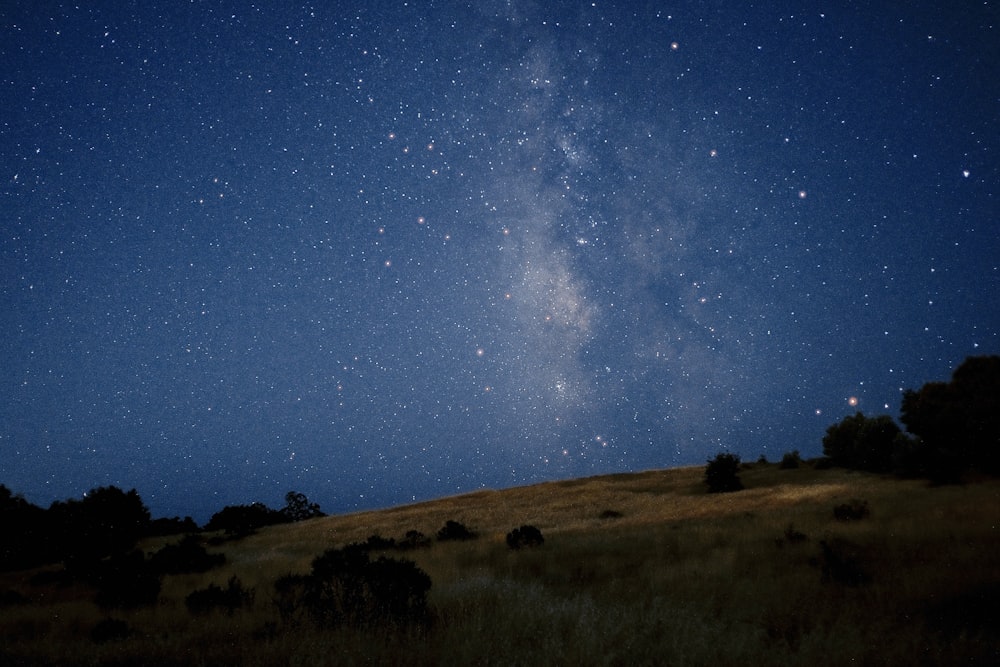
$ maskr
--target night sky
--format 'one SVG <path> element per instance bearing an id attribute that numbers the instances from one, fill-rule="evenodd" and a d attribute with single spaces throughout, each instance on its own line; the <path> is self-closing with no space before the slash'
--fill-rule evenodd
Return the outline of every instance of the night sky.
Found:
<path id="1" fill-rule="evenodd" d="M 329 513 L 387 506 L 462 492 L 610 472 L 699 464 L 722 450 L 775 460 L 791 449 L 816 457 L 826 428 L 854 411 L 897 416 L 902 390 L 945 379 L 966 356 L 1000 353 L 1000 10 L 996 2 L 800 3 L 542 1 L 266 3 L 206 2 L 14 2 L 0 6 L 0 482 L 41 506 L 105 485 L 136 488 L 155 516 L 190 515 L 201 522 L 226 505 L 260 501 L 278 509 L 290 489 L 304 493 Z"/>

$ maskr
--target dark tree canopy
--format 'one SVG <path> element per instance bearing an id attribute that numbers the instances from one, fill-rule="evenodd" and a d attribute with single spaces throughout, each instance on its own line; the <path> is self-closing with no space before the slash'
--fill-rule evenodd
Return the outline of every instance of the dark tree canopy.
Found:
<path id="1" fill-rule="evenodd" d="M 133 548 L 139 538 L 147 534 L 150 521 L 150 513 L 135 489 L 125 492 L 114 486 L 93 489 L 80 500 L 56 501 L 48 511 L 53 536 L 57 541 L 56 549 L 63 560 L 84 562 L 126 552 Z"/>
<path id="2" fill-rule="evenodd" d="M 960 466 L 969 466 L 992 474 L 1000 473 L 1000 356 L 968 357 L 954 372 L 950 382 L 934 382 L 925 384 L 919 391 L 909 390 L 904 393 L 901 410 L 901 420 L 909 432 L 920 439 L 922 452 L 929 465 L 948 461 Z"/>
<path id="3" fill-rule="evenodd" d="M 320 509 L 319 505 L 310 501 L 304 494 L 293 491 L 289 491 L 285 497 L 286 505 L 281 511 L 288 521 L 294 522 L 326 516 Z"/>
<path id="4" fill-rule="evenodd" d="M 271 509 L 262 503 L 256 502 L 249 505 L 241 505 L 227 506 L 214 514 L 206 525 L 204 530 L 211 531 L 222 530 L 231 535 L 240 536 L 252 534 L 259 528 L 289 522 L 281 511 Z"/>
<path id="5" fill-rule="evenodd" d="M 840 422 L 829 427 L 823 439 L 823 452 L 836 465 L 849 468 L 881 473 L 888 472 L 892 469 L 894 448 L 900 429 L 888 415 L 871 418 L 858 411 L 855 415 L 846 417 Z"/>
<path id="6" fill-rule="evenodd" d="M 46 512 L 41 508 L 26 501 L 22 496 L 13 494 L 6 486 L 0 485 L 0 571 L 28 567 L 48 560 L 49 552 L 46 525 Z"/>
<path id="7" fill-rule="evenodd" d="M 705 474 L 705 481 L 711 493 L 730 492 L 743 490 L 743 485 L 738 475 L 741 463 L 740 456 L 729 453 L 718 453 L 714 459 L 708 459 Z"/>

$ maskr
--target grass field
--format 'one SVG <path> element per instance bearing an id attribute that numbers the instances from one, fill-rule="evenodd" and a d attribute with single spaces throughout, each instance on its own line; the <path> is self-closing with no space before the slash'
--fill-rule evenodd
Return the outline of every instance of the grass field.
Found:
<path id="1" fill-rule="evenodd" d="M 427 664 L 688 665 L 999 664 L 1000 656 L 1000 481 L 986 479 L 949 487 L 841 470 L 781 469 L 757 463 L 740 474 L 747 489 L 730 494 L 706 494 L 701 467 L 608 476 L 470 494 L 386 510 L 323 518 L 265 529 L 250 537 L 212 547 L 228 556 L 226 566 L 201 574 L 166 576 L 158 604 L 133 611 L 101 611 L 86 587 L 30 584 L 31 572 L 0 575 L 0 662 L 4 664 L 141 664 L 246 665 Z M 399 539 L 412 529 L 432 537 L 447 520 L 456 520 L 478 532 L 480 538 L 389 555 L 413 560 L 432 577 L 430 626 L 407 630 L 319 629 L 282 624 L 273 602 L 274 581 L 286 573 L 308 573 L 312 559 L 326 549 L 364 540 L 372 534 Z M 192 616 L 183 603 L 187 593 L 212 583 L 223 585 L 234 575 L 255 592 L 253 605 L 234 612 Z M 546 539 L 543 547 L 513 551 L 505 545 L 505 533 L 525 523 L 538 527 Z M 126 621 L 129 637 L 97 644 L 90 638 L 92 629 L 108 616 Z M 856 500 L 867 502 L 871 516 L 847 523 L 834 518 L 833 507 Z M 143 545 L 152 552 L 164 541 Z"/>

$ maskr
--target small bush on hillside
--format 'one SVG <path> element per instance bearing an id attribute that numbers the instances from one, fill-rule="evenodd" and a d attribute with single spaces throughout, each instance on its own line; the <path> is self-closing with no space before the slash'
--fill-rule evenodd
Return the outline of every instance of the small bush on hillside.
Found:
<path id="1" fill-rule="evenodd" d="M 847 521 L 860 520 L 866 518 L 870 515 L 870 511 L 867 501 L 854 499 L 849 502 L 841 504 L 834 507 L 833 512 L 835 518 L 840 521 Z"/>
<path id="2" fill-rule="evenodd" d="M 273 600 L 282 622 L 287 625 L 296 626 L 308 618 L 318 615 L 316 610 L 320 603 L 318 597 L 318 590 L 319 583 L 312 575 L 293 574 L 289 573 L 276 580 L 274 585 L 275 593 Z"/>
<path id="3" fill-rule="evenodd" d="M 822 539 L 819 543 L 821 552 L 819 562 L 822 573 L 822 582 L 827 583 L 835 583 L 848 586 L 859 586 L 870 582 L 871 578 L 862 565 L 862 555 L 860 549 L 855 545 L 844 540 L 837 540 L 830 543 Z"/>
<path id="4" fill-rule="evenodd" d="M 524 525 L 509 532 L 506 537 L 506 542 L 509 548 L 516 550 L 527 547 L 527 548 L 540 546 L 545 542 L 541 532 L 537 527 L 530 525 Z"/>
<path id="5" fill-rule="evenodd" d="M 790 523 L 784 530 L 784 540 L 790 544 L 795 544 L 804 542 L 808 540 L 808 536 L 795 528 L 793 524 Z"/>
<path id="6" fill-rule="evenodd" d="M 132 630 L 124 620 L 112 618 L 106 618 L 96 624 L 90 633 L 91 640 L 95 643 L 101 644 L 113 641 L 120 641 L 126 639 L 132 634 Z"/>
<path id="7" fill-rule="evenodd" d="M 158 598 L 161 588 L 161 580 L 159 575 L 148 567 L 141 552 L 136 550 L 126 554 L 115 556 L 95 564 L 93 569 L 88 573 L 88 580 L 98 588 L 96 600 L 99 606 L 107 608 L 130 608 L 154 604 Z"/>
<path id="8" fill-rule="evenodd" d="M 370 535 L 364 544 L 365 547 L 369 550 L 377 551 L 394 549 L 396 546 L 396 542 L 394 538 L 385 538 L 377 534 Z"/>
<path id="9" fill-rule="evenodd" d="M 28 599 L 16 590 L 8 589 L 0 592 L 0 608 L 11 606 L 15 606 L 27 603 Z"/>
<path id="10" fill-rule="evenodd" d="M 192 614 L 199 615 L 204 614 L 220 609 L 231 615 L 238 609 L 251 606 L 254 599 L 254 589 L 245 589 L 238 577 L 234 576 L 229 579 L 225 589 L 215 584 L 211 584 L 206 588 L 193 591 L 185 599 L 185 605 Z"/>
<path id="11" fill-rule="evenodd" d="M 452 520 L 448 520 L 445 525 L 437 532 L 437 538 L 439 541 L 460 540 L 467 540 L 474 539 L 477 535 L 461 523 Z"/>
<path id="12" fill-rule="evenodd" d="M 729 453 L 719 453 L 714 459 L 708 460 L 705 475 L 705 481 L 711 493 L 740 491 L 744 487 L 738 475 L 741 463 L 739 456 Z"/>
<path id="13" fill-rule="evenodd" d="M 224 564 L 226 560 L 225 554 L 209 554 L 201 543 L 198 537 L 193 535 L 188 535 L 178 543 L 166 545 L 150 557 L 149 567 L 155 572 L 162 574 L 202 573 Z"/>
<path id="14" fill-rule="evenodd" d="M 426 548 L 431 546 L 431 540 L 425 536 L 422 532 L 415 530 L 408 530 L 403 539 L 397 543 L 397 549 L 404 550 L 422 548 Z"/>
<path id="15" fill-rule="evenodd" d="M 784 454 L 779 465 L 779 469 L 798 469 L 802 463 L 802 459 L 797 449 Z"/>
<path id="16" fill-rule="evenodd" d="M 431 586 L 430 577 L 413 562 L 382 557 L 372 562 L 365 545 L 353 544 L 341 549 L 329 549 L 313 561 L 312 572 L 308 575 L 286 575 L 275 583 L 276 603 L 283 622 L 296 624 L 307 618 L 319 627 L 398 627 L 425 622 L 428 618 L 426 595 Z"/>
<path id="17" fill-rule="evenodd" d="M 619 511 L 610 509 L 606 509 L 600 513 L 599 518 L 603 520 L 623 518 L 623 514 Z"/>

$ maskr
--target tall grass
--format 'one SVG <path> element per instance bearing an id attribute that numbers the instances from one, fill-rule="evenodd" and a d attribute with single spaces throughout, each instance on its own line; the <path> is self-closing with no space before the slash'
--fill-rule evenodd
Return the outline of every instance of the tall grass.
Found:
<path id="1" fill-rule="evenodd" d="M 594 478 L 497 492 L 484 492 L 380 512 L 326 518 L 263 530 L 257 535 L 218 547 L 227 554 L 227 566 L 203 574 L 166 577 L 158 605 L 112 616 L 125 619 L 134 632 L 126 640 L 95 644 L 89 631 L 108 614 L 95 607 L 87 589 L 32 586 L 23 572 L 4 576 L 0 590 L 15 589 L 31 602 L 0 608 L 0 660 L 5 664 L 329 664 L 733 664 L 792 665 L 997 663 L 998 657 L 1000 549 L 1000 482 L 985 481 L 965 486 L 939 487 L 838 470 L 779 470 L 776 465 L 757 465 L 741 472 L 746 491 L 706 495 L 698 468 Z M 273 582 L 287 572 L 307 573 L 311 559 L 326 549 L 378 535 L 398 538 L 411 528 L 432 535 L 451 518 L 481 533 L 478 541 L 442 543 L 392 556 L 412 559 L 431 576 L 432 625 L 401 631 L 319 630 L 308 625 L 283 626 L 271 601 Z M 250 608 L 193 617 L 183 605 L 187 593 L 212 583 L 222 586 L 233 575 L 258 592 Z M 856 561 L 869 578 L 862 586 L 823 580 L 821 540 Z M 512 551 L 504 543 L 506 531 L 523 524 L 536 525 L 545 535 L 544 547 Z M 872 516 L 857 522 L 836 521 L 832 507 L 855 498 L 868 501 Z M 787 539 L 790 524 L 803 539 Z M 600 518 L 609 509 L 619 518 Z"/>

